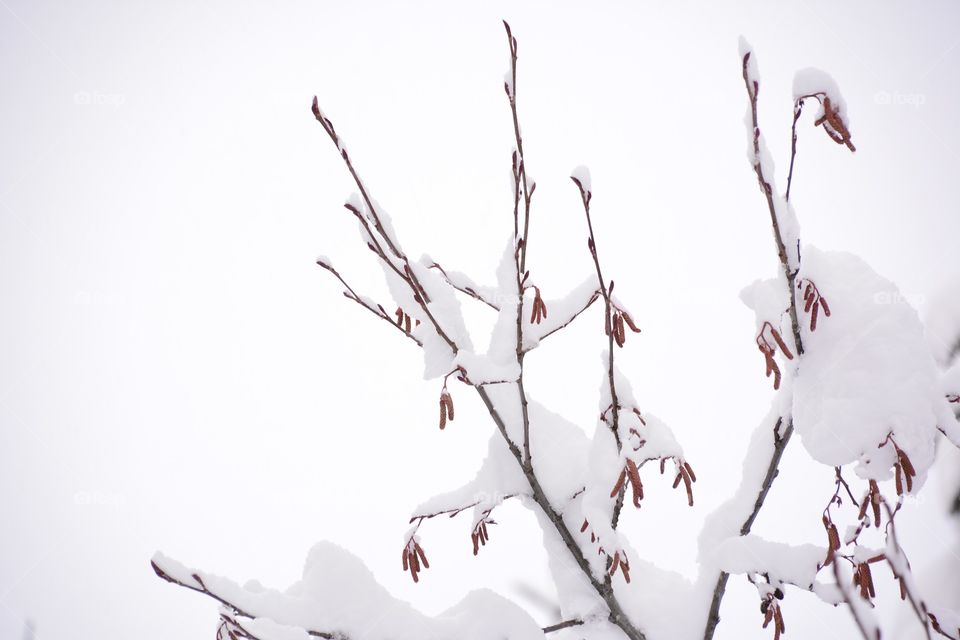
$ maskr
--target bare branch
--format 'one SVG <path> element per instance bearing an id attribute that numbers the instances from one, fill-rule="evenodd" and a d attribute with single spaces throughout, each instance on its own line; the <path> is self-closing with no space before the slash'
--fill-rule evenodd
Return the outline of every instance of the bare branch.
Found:
<path id="1" fill-rule="evenodd" d="M 354 289 L 350 286 L 336 269 L 331 265 L 318 258 L 317 264 L 335 276 L 344 286 L 348 290 L 344 292 L 344 296 L 368 310 L 376 316 L 384 320 L 393 327 L 399 330 L 408 338 L 415 342 L 418 346 L 423 347 L 422 342 L 408 331 L 399 323 L 393 321 L 381 305 L 375 306 L 364 297 L 356 293 Z"/>
<path id="2" fill-rule="evenodd" d="M 568 628 L 584 624 L 582 620 L 576 619 L 572 619 L 551 625 L 543 628 L 543 633 L 547 634 Z"/>
<path id="3" fill-rule="evenodd" d="M 496 302 L 491 300 L 482 293 L 480 287 L 475 286 L 472 282 L 470 284 L 456 283 L 440 264 L 433 262 L 429 268 L 435 269 L 441 273 L 445 282 L 454 289 L 471 297 L 485 304 L 494 310 L 499 311 L 500 307 Z"/>
<path id="4" fill-rule="evenodd" d="M 376 235 L 372 233 L 363 215 L 350 205 L 346 205 L 361 221 L 373 242 L 375 251 L 381 259 L 385 261 L 411 289 L 417 302 L 438 333 L 455 354 L 459 348 L 442 328 L 428 307 L 430 297 L 419 281 L 406 256 L 399 249 L 385 229 L 380 215 L 357 172 L 347 151 L 335 130 L 332 122 L 321 111 L 315 96 L 312 105 L 312 112 L 336 146 L 348 170 L 351 175 L 372 218 L 378 234 L 384 241 L 392 254 L 402 262 L 404 269 L 399 269 L 382 247 Z"/>
<path id="5" fill-rule="evenodd" d="M 845 600 L 849 605 L 850 611 L 858 629 L 864 640 L 880 640 L 880 630 L 874 625 L 870 624 L 860 607 L 861 605 L 860 595 L 852 591 L 847 585 L 845 580 L 841 577 L 839 568 L 840 563 L 835 560 L 832 563 L 837 586 L 843 595 Z M 869 629 L 871 626 L 876 630 L 875 634 L 871 634 Z"/>
<path id="6" fill-rule="evenodd" d="M 588 247 L 595 266 L 600 292 L 604 300 L 605 308 L 605 328 L 608 339 L 608 380 L 611 399 L 611 422 L 610 427 L 614 437 L 618 452 L 623 448 L 619 432 L 619 418 L 620 406 L 617 394 L 615 379 L 614 354 L 615 333 L 613 323 L 613 306 L 611 300 L 611 294 L 613 287 L 612 280 L 608 288 L 604 279 L 598 256 L 590 211 L 590 202 L 592 198 L 592 192 L 576 177 L 571 176 L 571 180 L 575 183 L 579 190 L 588 228 Z M 623 503 L 624 488 L 622 486 L 617 495 L 612 518 L 612 526 L 616 529 Z"/>
<path id="7" fill-rule="evenodd" d="M 194 574 L 190 577 L 200 586 L 191 585 L 176 579 L 169 575 L 155 562 L 151 560 L 151 566 L 157 575 L 168 582 L 191 590 L 205 595 L 215 600 L 232 611 L 234 615 L 250 619 L 256 619 L 258 616 L 241 608 L 210 590 L 198 574 Z M 319 631 L 304 629 L 307 634 L 312 636 L 329 640 L 348 640 L 342 634 L 330 632 Z"/>

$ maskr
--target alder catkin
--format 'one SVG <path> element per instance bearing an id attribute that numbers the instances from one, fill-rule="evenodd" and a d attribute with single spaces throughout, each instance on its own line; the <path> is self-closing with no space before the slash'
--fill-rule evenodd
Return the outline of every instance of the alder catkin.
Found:
<path id="1" fill-rule="evenodd" d="M 771 328 L 771 332 L 778 346 L 787 358 L 787 359 L 792 360 L 794 355 L 792 353 L 783 340 L 779 332 L 775 329 Z"/>
<path id="2" fill-rule="evenodd" d="M 422 548 L 418 543 L 415 543 L 415 549 L 417 553 L 424 568 L 429 568 L 429 564 Z"/>
<path id="3" fill-rule="evenodd" d="M 454 421 L 454 407 L 452 397 L 449 393 L 444 393 L 443 397 L 446 403 L 448 417 L 450 421 Z"/>
<path id="4" fill-rule="evenodd" d="M 643 498 L 643 491 L 642 484 L 637 466 L 633 460 L 628 458 L 627 461 L 627 471 L 633 490 L 633 503 L 637 508 L 641 507 L 640 502 Z"/>
<path id="5" fill-rule="evenodd" d="M 618 479 L 615 485 L 610 494 L 610 498 L 616 497 L 619 493 L 624 484 L 626 477 L 626 470 L 622 470 L 620 474 Z"/>

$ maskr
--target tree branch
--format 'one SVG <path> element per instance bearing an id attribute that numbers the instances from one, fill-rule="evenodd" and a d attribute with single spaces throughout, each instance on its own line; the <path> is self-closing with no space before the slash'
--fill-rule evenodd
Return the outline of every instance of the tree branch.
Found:
<path id="1" fill-rule="evenodd" d="M 374 244 L 374 249 L 380 258 L 386 262 L 411 289 L 417 302 L 433 325 L 435 330 L 448 345 L 455 354 L 459 348 L 446 333 L 431 312 L 428 306 L 430 298 L 418 279 L 407 258 L 399 249 L 385 229 L 382 220 L 353 164 L 347 151 L 335 130 L 332 121 L 327 118 L 319 108 L 317 96 L 314 96 L 312 106 L 312 111 L 315 117 L 336 146 L 348 170 L 360 192 L 362 198 L 373 219 L 376 230 L 386 243 L 393 255 L 403 262 L 404 270 L 400 270 L 387 255 L 361 213 L 350 205 L 346 205 L 360 220 Z"/>
<path id="2" fill-rule="evenodd" d="M 200 585 L 199 587 L 191 585 L 176 579 L 169 575 L 159 567 L 156 562 L 151 561 L 151 566 L 157 575 L 164 580 L 171 583 L 205 595 L 215 600 L 232 611 L 234 615 L 250 619 L 255 619 L 259 617 L 254 614 L 246 611 L 212 591 L 206 586 L 201 578 L 197 573 L 190 576 Z M 319 631 L 303 629 L 308 635 L 329 640 L 348 640 L 345 636 L 339 633 Z"/>
<path id="3" fill-rule="evenodd" d="M 861 610 L 855 603 L 854 598 L 860 598 L 859 594 L 851 591 L 846 585 L 846 581 L 841 578 L 839 569 L 840 563 L 835 560 L 832 563 L 837 586 L 843 595 L 845 600 L 848 604 L 854 621 L 864 640 L 880 640 L 880 636 L 879 629 L 876 629 L 876 635 L 871 635 L 868 628 L 869 624 L 862 614 Z"/>
<path id="4" fill-rule="evenodd" d="M 438 270 L 442 275 L 444 280 L 450 287 L 475 299 L 485 304 L 494 310 L 499 311 L 500 307 L 497 303 L 488 299 L 479 292 L 479 287 L 472 286 L 472 282 L 468 285 L 455 283 L 448 273 L 442 268 L 440 264 L 433 262 L 429 268 Z"/>
<path id="5" fill-rule="evenodd" d="M 393 321 L 381 305 L 374 306 L 363 297 L 356 293 L 353 289 L 333 266 L 318 258 L 317 264 L 335 276 L 344 286 L 348 290 L 344 292 L 344 296 L 358 304 L 400 331 L 408 338 L 415 342 L 418 346 L 422 347 L 423 345 L 421 341 L 406 330 L 398 323 Z"/>
<path id="6" fill-rule="evenodd" d="M 543 628 L 543 633 L 547 634 L 568 628 L 584 624 L 582 620 L 576 619 L 572 619 L 551 625 Z"/>
<path id="7" fill-rule="evenodd" d="M 620 407 L 616 389 L 614 359 L 614 346 L 615 334 L 612 318 L 612 304 L 610 296 L 613 288 L 613 282 L 607 287 L 602 272 L 598 256 L 590 211 L 590 202 L 592 198 L 592 193 L 578 178 L 571 176 L 572 181 L 576 184 L 579 190 L 588 228 L 588 246 L 595 266 L 600 293 L 604 299 L 605 309 L 605 328 L 608 339 L 608 380 L 611 399 L 611 427 L 618 453 L 623 449 L 619 431 L 619 417 Z M 616 530 L 624 499 L 625 486 L 622 486 L 617 494 L 612 517 L 612 527 Z"/>

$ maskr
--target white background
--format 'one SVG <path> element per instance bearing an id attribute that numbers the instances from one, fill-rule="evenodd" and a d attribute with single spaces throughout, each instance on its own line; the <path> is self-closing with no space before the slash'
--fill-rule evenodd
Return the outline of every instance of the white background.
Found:
<path id="1" fill-rule="evenodd" d="M 469 389 L 453 387 L 458 419 L 442 434 L 436 425 L 439 382 L 422 382 L 419 354 L 409 341 L 346 299 L 312 259 L 329 254 L 356 287 L 387 303 L 382 278 L 341 204 L 353 189 L 334 149 L 308 110 L 316 93 L 379 201 L 390 211 L 405 248 L 488 282 L 510 230 L 509 154 L 514 142 L 502 82 L 508 52 L 500 18 L 510 19 L 520 43 L 519 103 L 531 176 L 538 181 L 528 261 L 547 298 L 559 296 L 591 272 L 582 213 L 568 171 L 580 163 L 592 167 L 596 229 L 602 261 L 643 329 L 618 357 L 642 404 L 672 424 L 700 478 L 693 510 L 665 479 L 650 478 L 644 508 L 625 519 L 636 548 L 693 579 L 698 523 L 736 487 L 747 437 L 764 413 L 772 393 L 754 344 L 752 315 L 737 299 L 741 287 L 777 268 L 768 215 L 745 157 L 744 107 L 736 38 L 743 33 L 756 48 L 761 76 L 761 123 L 785 183 L 793 71 L 812 65 L 831 71 L 847 100 L 857 154 L 835 145 L 804 117 L 793 195 L 806 242 L 860 254 L 920 308 L 960 270 L 955 189 L 960 147 L 960 12 L 956 3 L 743 2 L 729 8 L 717 3 L 479 3 L 31 2 L 0 1 L 0 497 L 0 638 L 18 638 L 32 619 L 38 638 L 209 638 L 214 631 L 215 603 L 157 580 L 147 564 L 155 549 L 207 570 L 282 588 L 296 580 L 311 543 L 328 538 L 355 551 L 394 594 L 433 614 L 457 602 L 467 590 L 487 585 L 527 605 L 543 624 L 557 621 L 528 594 L 552 596 L 534 519 L 517 504 L 501 507 L 490 546 L 473 558 L 466 521 L 430 522 L 421 529 L 432 567 L 415 587 L 398 566 L 407 517 L 420 500 L 472 477 L 493 426 Z M 528 358 L 528 392 L 591 432 L 601 378 L 602 321 L 596 309 Z M 811 463 L 797 440 L 755 530 L 774 540 L 824 542 L 819 513 L 832 491 L 832 470 Z M 903 519 L 913 565 L 960 563 L 955 528 L 942 516 L 945 491 L 934 478 Z M 790 637 L 850 638 L 848 614 L 791 591 L 783 605 Z M 733 577 L 718 638 L 766 637 L 752 587 Z M 488 310 L 466 301 L 474 326 L 484 331 Z M 897 588 L 885 573 L 879 590 L 892 597 Z"/>

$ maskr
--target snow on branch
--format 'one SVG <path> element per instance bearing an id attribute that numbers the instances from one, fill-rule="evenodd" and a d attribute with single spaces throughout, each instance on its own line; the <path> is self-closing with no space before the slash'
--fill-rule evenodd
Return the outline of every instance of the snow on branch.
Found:
<path id="1" fill-rule="evenodd" d="M 362 561 L 333 543 L 326 542 L 315 545 L 309 553 L 301 579 L 283 592 L 262 587 L 257 582 L 241 586 L 231 580 L 191 569 L 159 553 L 153 557 L 152 566 L 160 578 L 214 598 L 226 609 L 226 617 L 233 629 L 247 629 L 250 636 L 263 640 L 292 640 L 296 638 L 324 638 L 330 640 L 415 640 L 449 638 L 483 640 L 498 637 L 520 640 L 530 640 L 544 637 L 541 628 L 522 609 L 490 591 L 482 590 L 471 592 L 457 605 L 435 617 L 422 614 L 407 603 L 393 597 L 378 583 Z"/>
<path id="2" fill-rule="evenodd" d="M 857 462 L 857 474 L 866 479 L 882 480 L 891 478 L 899 450 L 909 457 L 917 474 L 916 489 L 922 486 L 928 470 L 933 463 L 938 432 L 956 425 L 956 419 L 940 387 L 940 371 L 929 349 L 923 327 L 915 310 L 910 307 L 895 285 L 875 272 L 859 258 L 842 252 L 825 252 L 807 245 L 798 286 L 811 289 L 806 308 L 811 310 L 810 328 L 801 328 L 808 351 L 795 381 L 793 406 L 794 424 L 805 448 L 818 462 L 835 467 Z M 812 313 L 829 297 L 830 321 L 816 325 Z M 806 282 L 816 282 L 816 289 L 811 288 Z M 892 439 L 899 449 L 888 444 Z"/>
<path id="3" fill-rule="evenodd" d="M 252 582 L 245 585 L 188 568 L 158 553 L 151 562 L 157 576 L 219 602 L 218 640 L 442 640 L 533 639 L 548 633 L 587 639 L 712 640 L 729 574 L 743 574 L 757 589 L 763 621 L 776 640 L 786 631 L 783 603 L 787 586 L 808 590 L 830 605 L 847 603 L 864 638 L 880 638 L 874 612 L 876 564 L 885 562 L 924 631 L 960 640 L 960 614 L 930 610 L 918 590 L 893 523 L 903 504 L 920 490 L 932 464 L 939 432 L 960 444 L 960 373 L 943 370 L 955 352 L 934 361 L 918 318 L 894 286 L 852 255 L 801 246 L 798 220 L 789 200 L 797 142 L 796 126 L 805 100 L 819 101 L 815 124 L 853 151 L 846 106 L 833 80 L 823 72 L 805 69 L 795 76 L 793 138 L 786 194 L 779 194 L 758 117 L 759 76 L 753 50 L 741 39 L 741 74 L 747 94 L 748 160 L 767 205 L 779 265 L 777 275 L 744 288 L 741 298 L 755 313 L 755 341 L 775 390 L 770 409 L 751 437 L 736 494 L 708 517 L 698 540 L 699 577 L 694 584 L 644 558 L 618 526 L 625 498 L 640 509 L 652 483 L 648 463 L 655 463 L 692 508 L 697 477 L 672 429 L 639 403 L 614 358 L 631 333 L 640 333 L 636 317 L 614 294 L 614 281 L 605 278 L 592 222 L 592 179 L 584 166 L 570 175 L 579 192 L 595 274 L 557 300 L 544 297 L 528 261 L 534 183 L 529 176 L 517 106 L 518 42 L 506 21 L 510 65 L 504 81 L 516 144 L 511 155 L 512 226 L 497 269 L 495 287 L 482 287 L 465 274 L 445 269 L 427 255 L 413 262 L 402 248 L 390 217 L 362 181 L 338 131 L 314 98 L 310 110 L 336 148 L 358 190 L 344 206 L 357 221 L 361 241 L 382 268 L 393 303 L 387 307 L 359 293 L 324 256 L 316 261 L 345 287 L 344 296 L 386 322 L 423 348 L 425 379 L 443 379 L 438 401 L 440 430 L 454 423 L 456 380 L 477 394 L 493 424 L 486 458 L 472 481 L 423 502 L 413 512 L 398 564 L 416 583 L 430 566 L 419 530 L 430 519 L 472 511 L 470 529 L 474 555 L 489 542 L 495 508 L 511 497 L 530 509 L 539 523 L 561 609 L 560 621 L 541 630 L 522 609 L 487 590 L 475 591 L 442 615 L 431 617 L 392 597 L 358 559 L 331 543 L 320 543 L 309 553 L 302 579 L 281 593 Z M 603 299 L 605 342 L 597 421 L 591 438 L 581 428 L 537 403 L 525 390 L 525 357 L 548 338 Z M 794 430 L 813 459 L 834 470 L 832 491 L 825 491 L 822 544 L 786 545 L 750 533 L 767 498 Z M 497 311 L 485 352 L 476 349 L 461 312 L 460 292 Z M 821 579 L 830 567 L 835 581 Z"/>
<path id="4" fill-rule="evenodd" d="M 544 339 L 571 324 L 579 315 L 585 311 L 601 296 L 595 276 L 590 276 L 580 285 L 571 290 L 564 298 L 548 300 L 543 303 L 547 311 L 538 322 L 534 316 L 524 319 L 524 343 L 523 348 L 525 352 L 535 349 Z"/>

